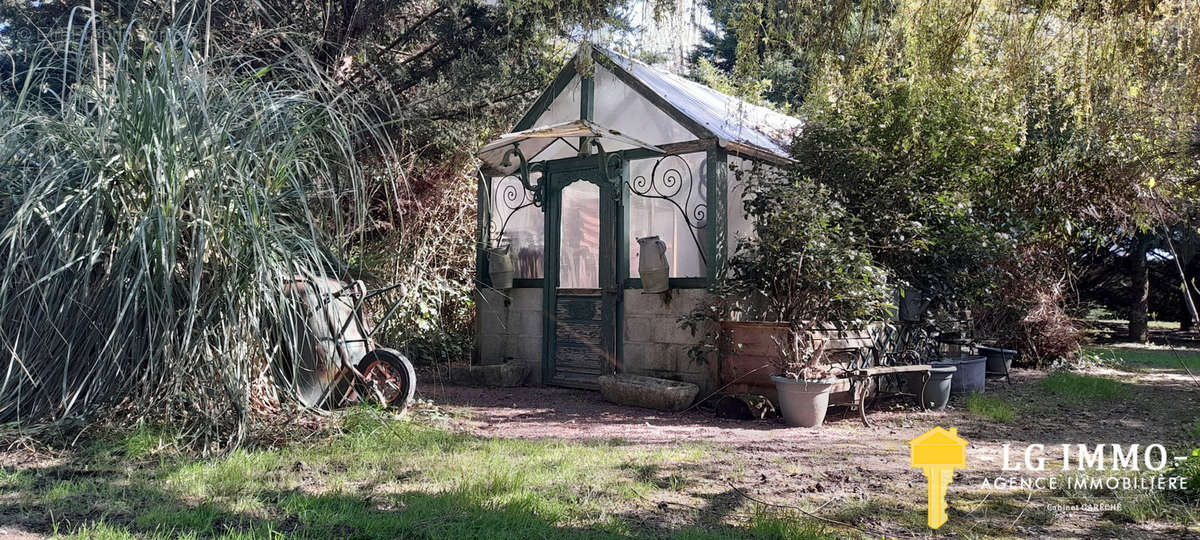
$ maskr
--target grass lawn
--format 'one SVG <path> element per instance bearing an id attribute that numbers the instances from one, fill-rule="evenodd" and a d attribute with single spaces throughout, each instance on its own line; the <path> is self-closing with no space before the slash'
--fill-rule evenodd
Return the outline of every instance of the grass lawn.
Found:
<path id="1" fill-rule="evenodd" d="M 722 421 L 703 414 L 649 418 L 643 412 L 606 404 L 595 395 L 555 389 L 447 391 L 432 395 L 403 420 L 364 407 L 340 412 L 327 423 L 285 434 L 283 447 L 248 449 L 203 460 L 178 450 L 177 435 L 147 426 L 119 435 L 90 435 L 68 450 L 8 451 L 0 468 L 0 529 L 86 538 L 808 538 L 912 537 L 925 535 L 925 479 L 908 465 L 908 441 L 933 425 L 954 426 L 972 443 L 971 464 L 950 487 L 951 520 L 938 534 L 960 537 L 1132 537 L 1155 532 L 1186 538 L 1200 533 L 1196 496 L 1105 489 L 1098 491 L 1003 490 L 984 487 L 983 480 L 1001 474 L 998 460 L 1001 445 L 1051 444 L 1066 435 L 1083 444 L 1119 440 L 1163 443 L 1174 456 L 1189 453 L 1200 441 L 1200 418 L 1195 414 L 1194 388 L 1165 370 L 1132 369 L 1114 360 L 1114 367 L 1067 373 L 1019 373 L 1014 383 L 991 383 L 985 393 L 956 397 L 948 410 L 928 413 L 902 400 L 872 412 L 874 428 L 866 428 L 844 411 L 818 430 L 788 430 L 780 424 Z M 1120 502 L 1120 511 L 1061 514 L 1050 506 Z M 571 404 L 579 400 L 602 422 L 577 424 Z M 1187 473 L 1200 485 L 1199 456 Z M 786 506 L 814 512 L 819 520 Z"/>
<path id="2" fill-rule="evenodd" d="M 1132 367 L 1144 367 L 1168 369 L 1183 369 L 1184 366 L 1193 371 L 1200 370 L 1200 352 L 1189 350 L 1152 349 L 1141 348 L 1107 347 L 1092 346 L 1084 349 L 1085 353 L 1092 354 L 1104 359 L 1116 362 L 1123 366 Z"/>
<path id="3" fill-rule="evenodd" d="M 1103 377 L 1066 372 L 1055 372 L 1047 376 L 1042 382 L 1042 387 L 1051 393 L 1073 401 L 1085 401 L 1101 399 L 1116 399 L 1126 396 L 1129 391 L 1127 384 Z"/>
<path id="4" fill-rule="evenodd" d="M 1 518 L 11 522 L 14 515 L 44 516 L 51 532 L 95 538 L 171 537 L 272 538 L 283 536 L 318 538 L 543 538 L 667 537 L 688 538 L 825 538 L 825 530 L 797 513 L 745 503 L 735 510 L 744 516 L 739 522 L 691 523 L 664 526 L 639 521 L 636 508 L 650 505 L 647 495 L 679 489 L 673 471 L 705 459 L 706 445 L 674 444 L 651 449 L 631 447 L 620 441 L 589 443 L 481 438 L 407 421 L 384 420 L 367 410 L 351 412 L 342 422 L 343 434 L 308 444 L 294 444 L 282 450 L 238 451 L 214 460 L 191 460 L 163 446 L 171 437 L 145 428 L 128 437 L 95 444 L 61 464 L 17 470 L 7 468 L 0 476 L 0 489 L 8 495 Z"/>
<path id="5" fill-rule="evenodd" d="M 988 418 L 1000 422 L 1011 422 L 1015 417 L 1015 412 L 1013 407 L 1002 398 L 978 393 L 973 393 L 968 395 L 967 402 L 967 409 L 972 415 L 984 418 Z"/>

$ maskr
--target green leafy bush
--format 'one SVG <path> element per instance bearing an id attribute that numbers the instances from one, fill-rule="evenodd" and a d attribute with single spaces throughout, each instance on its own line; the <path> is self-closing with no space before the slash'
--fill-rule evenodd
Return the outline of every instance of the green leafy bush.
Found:
<path id="1" fill-rule="evenodd" d="M 705 335 L 700 343 L 688 350 L 693 361 L 702 362 L 720 349 L 725 338 L 715 327 L 718 320 L 732 320 L 782 322 L 792 326 L 795 335 L 803 336 L 806 331 L 826 323 L 860 325 L 886 316 L 891 298 L 886 272 L 876 265 L 853 232 L 843 227 L 846 217 L 840 205 L 830 198 L 827 191 L 793 171 L 755 169 L 737 172 L 737 180 L 744 188 L 744 210 L 754 224 L 754 236 L 739 240 L 724 277 L 709 290 L 715 300 L 700 305 L 680 321 L 683 327 Z M 804 363 L 813 360 L 804 354 L 806 346 L 803 339 L 796 343 L 779 345 L 792 353 L 791 362 Z"/>
<path id="2" fill-rule="evenodd" d="M 798 173 L 759 170 L 737 175 L 744 190 L 744 210 L 754 224 L 754 235 L 740 240 L 729 262 L 728 277 L 721 292 L 724 298 L 736 301 L 738 309 L 753 320 L 816 323 L 830 321 L 866 322 L 883 316 L 891 298 L 886 283 L 887 273 L 875 263 L 862 244 L 864 239 L 844 226 L 847 217 L 841 205 L 831 198 L 827 190 Z"/>

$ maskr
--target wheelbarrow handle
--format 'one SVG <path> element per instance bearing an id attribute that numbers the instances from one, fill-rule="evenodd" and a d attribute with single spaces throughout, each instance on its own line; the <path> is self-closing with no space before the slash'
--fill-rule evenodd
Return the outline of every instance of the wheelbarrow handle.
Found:
<path id="1" fill-rule="evenodd" d="M 383 317 L 378 320 L 366 335 L 369 340 L 377 330 L 383 326 L 395 313 L 399 308 L 404 299 L 405 298 L 400 298 L 393 303 Z"/>
<path id="2" fill-rule="evenodd" d="M 369 299 L 382 294 L 401 287 L 405 284 L 399 283 L 393 285 L 377 289 L 374 289 L 366 292 L 364 296 L 365 299 Z"/>

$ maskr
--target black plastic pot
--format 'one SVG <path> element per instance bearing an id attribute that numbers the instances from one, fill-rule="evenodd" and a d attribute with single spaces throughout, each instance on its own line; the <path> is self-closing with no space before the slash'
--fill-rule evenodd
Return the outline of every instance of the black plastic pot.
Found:
<path id="1" fill-rule="evenodd" d="M 978 351 L 986 357 L 986 375 L 991 376 L 1002 377 L 1007 375 L 1011 369 L 1012 362 L 1017 353 L 1016 350 L 998 348 L 983 346 L 978 346 Z"/>
<path id="2" fill-rule="evenodd" d="M 950 366 L 958 368 L 952 379 L 951 390 L 952 394 L 969 393 L 983 393 L 985 386 L 985 376 L 986 358 L 982 356 L 964 356 L 956 358 L 949 358 L 930 364 L 935 367 L 945 367 Z"/>
<path id="3" fill-rule="evenodd" d="M 913 287 L 907 287 L 902 291 L 897 293 L 897 299 L 898 309 L 897 318 L 901 321 L 913 322 L 920 321 L 922 316 L 930 304 L 930 300 L 924 297 L 921 290 Z"/>
<path id="4" fill-rule="evenodd" d="M 927 410 L 940 411 L 946 407 L 951 393 L 952 378 L 957 370 L 955 366 L 943 366 L 930 369 L 928 381 L 924 381 L 924 374 L 919 372 L 911 372 L 906 374 L 906 388 L 908 392 L 917 396 L 919 404 Z"/>

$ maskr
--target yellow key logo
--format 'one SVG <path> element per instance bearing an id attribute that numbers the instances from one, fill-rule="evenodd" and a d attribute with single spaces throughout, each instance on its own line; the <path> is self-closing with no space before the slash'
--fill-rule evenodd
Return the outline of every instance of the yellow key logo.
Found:
<path id="1" fill-rule="evenodd" d="M 932 429 L 910 441 L 910 467 L 921 468 L 928 481 L 928 526 L 936 530 L 948 521 L 945 498 L 948 485 L 952 480 L 954 469 L 965 465 L 965 449 L 968 442 L 957 435 L 957 428 L 945 429 L 939 426 Z"/>

